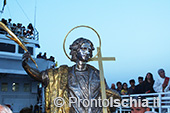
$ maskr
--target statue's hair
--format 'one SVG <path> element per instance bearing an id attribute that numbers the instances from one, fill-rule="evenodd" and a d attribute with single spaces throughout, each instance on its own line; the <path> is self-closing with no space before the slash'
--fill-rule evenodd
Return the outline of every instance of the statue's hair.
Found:
<path id="1" fill-rule="evenodd" d="M 80 48 L 83 43 L 89 43 L 92 49 L 92 51 L 91 50 L 90 53 L 90 59 L 93 55 L 92 52 L 94 49 L 93 44 L 90 40 L 86 39 L 81 37 L 81 38 L 76 39 L 72 44 L 72 46 L 71 44 L 69 49 L 72 51 L 70 53 L 71 57 L 71 61 L 72 61 L 76 62 L 77 58 L 77 52 Z"/>

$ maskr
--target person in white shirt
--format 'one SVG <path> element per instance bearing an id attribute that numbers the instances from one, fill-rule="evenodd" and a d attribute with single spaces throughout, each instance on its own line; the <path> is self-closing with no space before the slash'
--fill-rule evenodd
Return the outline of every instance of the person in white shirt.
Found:
<path id="1" fill-rule="evenodd" d="M 169 77 L 166 77 L 165 75 L 165 71 L 163 69 L 159 69 L 158 72 L 158 73 L 160 77 L 160 78 L 157 79 L 153 86 L 153 87 L 155 91 L 156 92 L 160 93 L 161 92 L 166 92 L 170 91 L 170 86 Z M 162 111 L 161 109 L 162 113 L 166 113 L 166 109 L 162 109 Z M 164 95 L 167 96 L 169 95 Z"/>
<path id="2" fill-rule="evenodd" d="M 0 105 L 0 113 L 11 113 L 13 112 L 9 109 L 11 108 L 6 107 L 8 106 Z"/>

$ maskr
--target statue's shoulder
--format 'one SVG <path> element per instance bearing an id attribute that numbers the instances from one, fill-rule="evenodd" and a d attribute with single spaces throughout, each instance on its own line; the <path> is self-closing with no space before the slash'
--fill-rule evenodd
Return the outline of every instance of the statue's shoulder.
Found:
<path id="1" fill-rule="evenodd" d="M 64 69 L 68 68 L 68 65 L 62 65 L 57 69 Z"/>
<path id="2" fill-rule="evenodd" d="M 100 71 L 93 66 L 88 64 L 86 65 L 95 71 L 98 72 Z"/>
<path id="3" fill-rule="evenodd" d="M 69 67 L 66 65 L 61 65 L 60 67 L 56 68 L 50 68 L 45 71 L 47 72 L 56 72 L 61 71 L 68 70 Z"/>

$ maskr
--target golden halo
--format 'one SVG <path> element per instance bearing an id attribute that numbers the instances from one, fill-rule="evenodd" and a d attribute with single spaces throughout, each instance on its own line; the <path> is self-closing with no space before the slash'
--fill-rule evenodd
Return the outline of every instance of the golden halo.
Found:
<path id="1" fill-rule="evenodd" d="M 68 32 L 67 35 L 65 36 L 65 38 L 64 38 L 64 42 L 63 42 L 63 49 L 65 54 L 67 56 L 67 58 L 71 60 L 71 59 L 66 52 L 66 50 L 65 50 L 65 42 L 66 42 L 66 39 L 70 33 L 75 29 L 77 28 L 80 28 L 80 27 L 86 27 L 86 28 L 89 28 L 94 31 L 97 35 L 99 40 L 99 48 L 101 48 L 101 40 L 99 35 L 96 30 L 89 26 L 81 25 L 80 26 L 77 26 L 73 28 Z M 95 58 L 98 54 L 100 52 L 100 49 L 97 53 L 93 58 Z M 92 59 L 92 58 L 91 58 Z M 89 60 L 90 60 L 90 59 Z"/>

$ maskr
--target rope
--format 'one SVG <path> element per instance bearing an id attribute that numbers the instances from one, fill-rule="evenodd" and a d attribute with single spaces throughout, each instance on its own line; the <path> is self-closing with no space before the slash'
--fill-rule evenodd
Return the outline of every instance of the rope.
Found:
<path id="1" fill-rule="evenodd" d="M 17 0 L 16 1 L 17 3 L 21 9 L 28 20 L 30 23 L 31 21 L 28 17 L 23 9 Z"/>
<path id="2" fill-rule="evenodd" d="M 12 18 L 12 17 L 8 4 L 7 7 L 10 17 Z"/>

